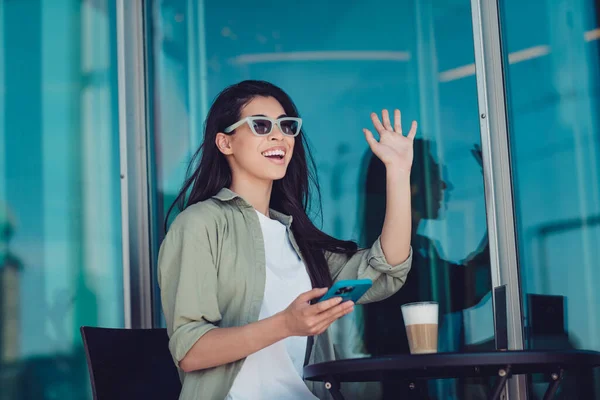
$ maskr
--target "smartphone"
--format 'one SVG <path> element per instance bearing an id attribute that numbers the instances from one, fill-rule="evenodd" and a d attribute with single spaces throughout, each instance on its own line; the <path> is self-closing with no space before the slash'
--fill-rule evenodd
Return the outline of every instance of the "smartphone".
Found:
<path id="1" fill-rule="evenodd" d="M 359 280 L 343 280 L 335 283 L 319 301 L 323 301 L 337 297 L 341 297 L 343 302 L 350 300 L 355 303 L 369 290 L 372 285 L 372 281 L 369 279 L 363 279 Z"/>

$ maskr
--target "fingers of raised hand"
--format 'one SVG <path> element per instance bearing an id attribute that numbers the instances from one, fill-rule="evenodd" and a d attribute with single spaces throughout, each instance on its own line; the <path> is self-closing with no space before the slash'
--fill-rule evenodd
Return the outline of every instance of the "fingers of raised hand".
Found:
<path id="1" fill-rule="evenodd" d="M 393 128 L 391 121 L 389 111 L 385 108 L 382 112 L 382 118 L 380 121 L 378 114 L 374 113 L 371 113 L 371 119 L 375 128 L 379 134 L 390 132 L 394 132 L 402 134 L 402 128 L 401 113 L 399 109 L 394 109 L 394 123 Z"/>
<path id="2" fill-rule="evenodd" d="M 401 117 L 401 113 L 399 109 L 395 109 L 394 112 L 394 131 L 397 133 L 402 134 Z"/>
<path id="3" fill-rule="evenodd" d="M 415 138 L 417 131 L 417 122 L 415 121 L 413 121 L 411 125 L 411 128 L 407 136 L 407 138 L 411 139 L 411 140 Z"/>
<path id="4" fill-rule="evenodd" d="M 372 150 L 377 143 L 378 143 L 373 134 L 370 130 L 366 129 L 363 129 L 363 133 L 365 134 L 365 139 L 366 137 L 367 142 L 371 148 Z"/>
<path id="5" fill-rule="evenodd" d="M 384 128 L 388 131 L 393 131 L 393 129 L 391 125 L 390 117 L 389 113 L 387 109 L 383 109 L 385 110 L 382 110 L 382 116 L 383 124 Z"/>
<path id="6" fill-rule="evenodd" d="M 386 129 L 381 122 L 378 115 L 375 113 L 371 113 L 371 119 L 374 126 L 378 133 L 381 135 L 386 133 Z"/>

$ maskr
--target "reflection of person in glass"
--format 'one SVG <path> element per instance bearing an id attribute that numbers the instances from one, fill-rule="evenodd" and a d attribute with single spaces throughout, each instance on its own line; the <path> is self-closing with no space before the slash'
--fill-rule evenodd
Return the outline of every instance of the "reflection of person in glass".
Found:
<path id="1" fill-rule="evenodd" d="M 383 173 L 389 189 L 388 212 L 378 238 L 370 249 L 358 250 L 356 243 L 337 240 L 316 228 L 306 214 L 310 183 L 315 182 L 298 112 L 291 99 L 280 88 L 265 82 L 245 81 L 225 89 L 216 99 L 207 116 L 203 145 L 190 165 L 190 173 L 177 199 L 183 210 L 171 225 L 161 247 L 158 264 L 158 277 L 172 355 L 181 372 L 183 383 L 181 399 L 240 399 L 244 398 L 293 399 L 315 398 L 302 379 L 302 364 L 334 359 L 333 348 L 327 330 L 334 321 L 354 310 L 351 302 L 340 303 L 340 297 L 313 304 L 334 281 L 349 279 L 371 279 L 374 285 L 360 300 L 366 303 L 381 300 L 398 291 L 403 284 L 411 264 L 410 229 L 410 175 L 416 122 L 406 136 L 401 133 L 400 112 L 396 109 L 393 128 L 388 111 L 370 116 L 380 139 L 367 130 L 363 132 L 372 151 L 387 167 Z M 314 393 L 323 396 L 324 384 L 314 384 Z M 314 346 L 308 338 L 314 335 Z"/>
<path id="2" fill-rule="evenodd" d="M 400 306 L 407 303 L 421 301 L 437 301 L 440 306 L 440 319 L 444 321 L 444 315 L 453 314 L 460 319 L 461 311 L 478 304 L 491 288 L 491 281 L 489 269 L 489 253 L 486 237 L 482 242 L 482 246 L 460 265 L 441 258 L 432 240 L 418 233 L 418 227 L 422 220 L 439 218 L 448 198 L 449 184 L 442 179 L 442 168 L 434 159 L 431 153 L 431 142 L 417 138 L 414 142 L 415 160 L 411 175 L 412 227 L 413 265 L 403 289 L 386 300 L 365 306 L 365 341 L 367 351 L 373 355 L 410 353 Z M 364 233 L 366 246 L 375 239 L 375 232 L 381 229 L 386 206 L 386 194 L 384 177 L 384 167 L 379 160 L 367 154 L 367 172 L 365 192 L 365 200 Z M 440 345 L 449 351 L 465 351 L 462 324 L 460 320 L 445 327 L 440 324 Z M 384 399 L 388 396 L 397 397 L 400 386 L 391 390 L 387 383 L 384 387 Z M 454 339 L 443 336 L 447 334 L 454 335 Z"/>

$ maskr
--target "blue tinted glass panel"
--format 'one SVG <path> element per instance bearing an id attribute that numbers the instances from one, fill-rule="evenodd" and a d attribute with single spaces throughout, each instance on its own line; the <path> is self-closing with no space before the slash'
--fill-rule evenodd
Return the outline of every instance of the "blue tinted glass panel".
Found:
<path id="1" fill-rule="evenodd" d="M 89 379 L 79 328 L 83 325 L 123 327 L 123 301 L 117 88 L 115 9 L 113 1 L 24 0 L 20 1 L 1 0 L 0 6 L 0 198 L 0 399 L 91 399 Z"/>

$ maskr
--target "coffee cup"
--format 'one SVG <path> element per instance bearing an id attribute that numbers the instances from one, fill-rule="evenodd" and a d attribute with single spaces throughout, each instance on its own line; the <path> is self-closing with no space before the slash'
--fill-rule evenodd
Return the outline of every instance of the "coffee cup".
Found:
<path id="1" fill-rule="evenodd" d="M 435 302 L 418 302 L 405 304 L 401 306 L 402 313 L 405 325 L 411 354 L 421 354 L 436 353 L 438 344 L 438 321 L 439 305 Z"/>

